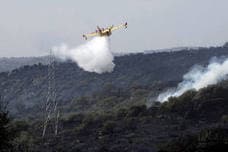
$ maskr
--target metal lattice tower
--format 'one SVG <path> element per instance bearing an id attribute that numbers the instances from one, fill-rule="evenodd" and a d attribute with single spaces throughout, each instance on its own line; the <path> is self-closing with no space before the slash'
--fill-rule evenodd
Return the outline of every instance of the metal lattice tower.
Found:
<path id="1" fill-rule="evenodd" d="M 58 104 L 56 100 L 56 88 L 55 71 L 55 58 L 52 53 L 52 51 L 50 51 L 49 59 L 48 70 L 48 75 L 47 77 L 48 81 L 48 85 L 47 96 L 44 109 L 44 115 L 43 130 L 42 137 L 44 137 L 46 133 L 47 127 L 50 125 L 54 125 L 54 134 L 57 135 L 58 133 L 58 127 L 59 115 Z"/>

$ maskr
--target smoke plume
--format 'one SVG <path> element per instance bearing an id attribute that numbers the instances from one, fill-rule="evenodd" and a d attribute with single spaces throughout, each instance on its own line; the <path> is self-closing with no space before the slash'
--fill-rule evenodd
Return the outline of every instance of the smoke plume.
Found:
<path id="1" fill-rule="evenodd" d="M 53 48 L 54 55 L 59 58 L 64 60 L 69 59 L 77 63 L 79 67 L 89 72 L 95 72 L 100 74 L 106 72 L 112 72 L 115 65 L 113 62 L 114 58 L 114 57 L 110 50 L 109 49 L 109 42 L 107 37 L 96 37 L 84 44 L 75 48 L 68 48 L 68 46 L 64 44 L 62 46 Z"/>
<path id="2" fill-rule="evenodd" d="M 192 70 L 183 76 L 183 81 L 180 83 L 178 85 L 176 89 L 169 90 L 165 92 L 160 94 L 157 99 L 158 101 L 162 102 L 167 101 L 169 97 L 177 97 L 181 95 L 188 90 L 193 89 L 198 90 L 209 85 L 212 85 L 217 83 L 228 78 L 228 59 L 221 61 L 215 61 L 211 63 L 206 67 L 199 66 L 195 66 Z"/>

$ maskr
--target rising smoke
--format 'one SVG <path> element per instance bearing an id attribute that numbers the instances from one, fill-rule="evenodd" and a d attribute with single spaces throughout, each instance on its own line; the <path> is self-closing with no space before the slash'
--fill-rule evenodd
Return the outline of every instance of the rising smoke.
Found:
<path id="1" fill-rule="evenodd" d="M 210 63 L 207 67 L 197 66 L 196 66 L 189 72 L 183 76 L 183 80 L 184 79 L 181 83 L 179 83 L 176 89 L 169 90 L 165 92 L 160 94 L 157 99 L 158 101 L 162 102 L 167 101 L 169 97 L 177 97 L 181 95 L 188 90 L 193 89 L 198 90 L 209 85 L 212 85 L 217 83 L 228 78 L 228 59 L 221 61 L 214 61 Z"/>
<path id="2" fill-rule="evenodd" d="M 84 44 L 75 48 L 68 48 L 68 46 L 64 44 L 62 46 L 58 47 L 54 47 L 53 50 L 55 56 L 63 60 L 65 60 L 69 59 L 77 63 L 79 67 L 86 71 L 91 72 L 95 72 L 100 74 L 106 72 L 112 72 L 115 65 L 113 62 L 114 58 L 114 57 L 109 48 L 109 41 L 107 37 L 96 37 Z"/>

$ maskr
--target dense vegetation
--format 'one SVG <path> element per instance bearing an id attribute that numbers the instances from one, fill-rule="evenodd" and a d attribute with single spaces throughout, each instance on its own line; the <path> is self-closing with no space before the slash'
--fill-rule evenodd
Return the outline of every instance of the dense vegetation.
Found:
<path id="1" fill-rule="evenodd" d="M 149 54 L 134 54 L 127 56 L 122 56 L 115 59 L 116 67 L 113 73 L 99 74 L 85 72 L 77 67 L 74 63 L 70 62 L 64 63 L 56 63 L 56 79 L 57 99 L 61 112 L 61 116 L 59 122 L 59 133 L 55 137 L 53 122 L 51 122 L 47 129 L 47 133 L 43 139 L 42 134 L 43 122 L 42 107 L 44 100 L 45 102 L 47 87 L 47 66 L 40 64 L 22 67 L 9 72 L 0 73 L 0 94 L 2 94 L 4 100 L 0 107 L 0 151 L 58 151 L 99 152 L 154 152 L 158 151 L 163 152 L 180 152 L 184 151 L 195 152 L 217 151 L 228 150 L 228 94 L 228 81 L 224 81 L 216 85 L 209 86 L 198 91 L 190 90 L 186 92 L 178 98 L 174 97 L 170 98 L 166 103 L 155 102 L 157 94 L 169 87 L 173 87 L 182 80 L 182 75 L 188 71 L 194 64 L 207 65 L 212 56 L 225 57 L 228 55 L 226 46 L 214 48 L 202 48 L 198 50 L 190 50 L 186 51 Z M 8 110 L 5 108 L 8 104 Z"/>
<path id="2" fill-rule="evenodd" d="M 188 91 L 178 98 L 170 98 L 169 101 L 162 104 L 156 103 L 149 108 L 145 105 L 138 105 L 120 108 L 109 112 L 95 112 L 75 114 L 68 115 L 61 117 L 59 134 L 54 136 L 52 125 L 48 129 L 48 134 L 42 139 L 42 119 L 25 119 L 15 120 L 10 123 L 16 133 L 16 137 L 11 141 L 14 151 L 61 151 L 100 152 L 107 151 L 113 152 L 117 151 L 121 152 L 136 151 L 134 152 L 143 151 L 147 152 L 156 151 L 171 152 L 178 151 L 201 152 L 223 150 L 228 150 L 228 109 L 228 81 L 202 89 L 197 92 L 193 90 Z"/>
<path id="3" fill-rule="evenodd" d="M 16 135 L 14 131 L 11 127 L 10 123 L 10 119 L 8 115 L 7 107 L 7 103 L 5 102 L 1 96 L 0 97 L 0 151 L 10 151 L 12 149 L 13 145 L 11 141 L 15 138 L 15 134 Z"/>
<path id="4" fill-rule="evenodd" d="M 124 56 L 116 57 L 115 60 L 116 67 L 112 73 L 99 74 L 86 72 L 81 69 L 74 63 L 70 62 L 60 63 L 56 63 L 56 70 L 55 68 L 56 78 L 57 100 L 67 106 L 66 109 L 76 111 L 75 109 L 70 109 L 71 105 L 69 104 L 81 104 L 81 102 L 77 102 L 79 98 L 94 98 L 94 95 L 105 92 L 102 90 L 112 90 L 118 94 L 118 92 L 126 95 L 124 99 L 119 99 L 119 101 L 126 101 L 117 103 L 124 103 L 128 104 L 128 100 L 132 103 L 130 99 L 135 99 L 130 95 L 134 95 L 133 91 L 138 91 L 138 94 L 142 93 L 145 98 L 140 100 L 140 104 L 143 100 L 147 102 L 150 98 L 155 97 L 164 89 L 168 87 L 173 87 L 182 80 L 182 76 L 195 64 L 203 65 L 207 65 L 211 58 L 215 56 L 220 58 L 223 57 L 228 56 L 227 47 L 213 47 L 211 48 L 201 48 L 197 50 L 186 50 L 175 52 L 168 52 L 148 54 L 133 54 Z M 37 64 L 32 66 L 25 66 L 10 72 L 6 72 L 0 73 L 0 91 L 3 94 L 6 101 L 10 101 L 9 106 L 10 113 L 16 116 L 27 115 L 34 111 L 31 115 L 38 112 L 45 101 L 46 100 L 48 84 L 47 79 L 47 66 L 41 64 Z M 95 102 L 93 102 L 83 109 L 94 110 L 94 108 L 101 108 L 93 106 Z M 138 101 L 137 99 L 133 101 Z"/>
<path id="5" fill-rule="evenodd" d="M 3 57 L 5 58 L 0 58 L 0 72 L 4 72 L 13 70 L 20 67 L 27 65 L 32 65 L 40 63 L 45 64 L 49 63 L 48 62 L 48 57 L 44 57 L 46 56 L 42 57 L 15 57 L 7 58 Z"/>

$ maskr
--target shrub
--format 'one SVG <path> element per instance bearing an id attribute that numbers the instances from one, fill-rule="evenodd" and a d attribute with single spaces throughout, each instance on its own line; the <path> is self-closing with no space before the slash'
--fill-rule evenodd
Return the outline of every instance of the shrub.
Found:
<path id="1" fill-rule="evenodd" d="M 106 121 L 103 126 L 102 128 L 102 132 L 106 134 L 110 134 L 114 132 L 114 129 L 117 125 L 115 121 L 113 121 L 109 120 L 111 121 Z"/>
<path id="2" fill-rule="evenodd" d="M 142 105 L 138 106 L 134 106 L 130 108 L 127 114 L 127 117 L 135 117 L 140 116 L 146 113 L 147 108 L 146 105 Z"/>

